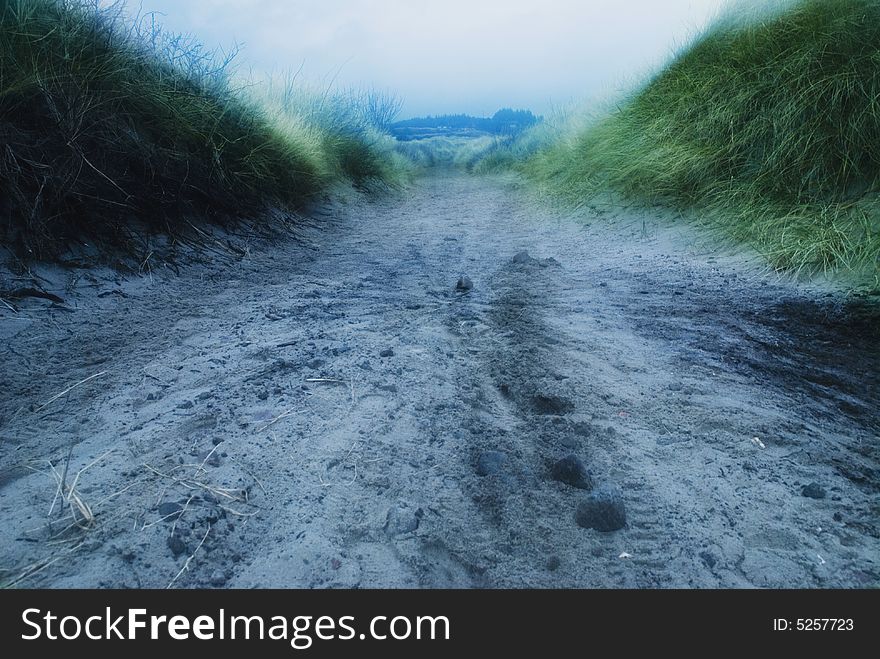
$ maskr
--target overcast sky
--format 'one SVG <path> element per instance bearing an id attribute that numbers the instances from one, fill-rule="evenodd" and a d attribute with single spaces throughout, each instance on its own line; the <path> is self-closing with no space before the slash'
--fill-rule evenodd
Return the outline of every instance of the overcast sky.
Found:
<path id="1" fill-rule="evenodd" d="M 393 89 L 406 99 L 405 116 L 459 112 L 489 115 L 502 106 L 524 107 L 544 114 L 554 105 L 613 94 L 655 68 L 717 14 L 724 0 L 316 0 L 125 0 L 131 7 L 163 13 L 162 22 L 171 30 L 191 33 L 211 46 L 243 45 L 238 66 L 263 71 L 302 70 L 305 78 L 319 85 L 334 79 L 339 86 L 374 86 Z"/>

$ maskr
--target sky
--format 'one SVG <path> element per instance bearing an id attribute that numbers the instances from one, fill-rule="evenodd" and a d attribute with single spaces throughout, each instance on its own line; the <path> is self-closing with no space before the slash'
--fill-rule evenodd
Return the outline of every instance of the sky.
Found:
<path id="1" fill-rule="evenodd" d="M 542 115 L 571 103 L 611 97 L 653 71 L 720 12 L 725 0 L 353 0 L 124 0 L 132 11 L 157 12 L 168 30 L 190 33 L 211 47 L 242 46 L 236 63 L 244 71 L 280 73 L 302 69 L 301 78 L 317 86 L 370 87 L 393 91 L 404 99 L 403 117 L 462 112 L 486 117 L 502 107 L 526 108 Z"/>

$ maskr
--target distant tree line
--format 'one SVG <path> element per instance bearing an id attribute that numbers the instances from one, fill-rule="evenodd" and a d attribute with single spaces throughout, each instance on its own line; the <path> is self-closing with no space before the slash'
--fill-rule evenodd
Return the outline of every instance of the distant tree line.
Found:
<path id="1" fill-rule="evenodd" d="M 391 125 L 391 132 L 400 137 L 411 135 L 414 131 L 429 130 L 438 132 L 449 131 L 453 132 L 474 131 L 499 135 L 514 135 L 540 122 L 544 118 L 534 115 L 530 110 L 516 110 L 508 108 L 504 108 L 495 113 L 492 117 L 477 117 L 465 114 L 440 115 L 416 118 L 396 122 Z"/>

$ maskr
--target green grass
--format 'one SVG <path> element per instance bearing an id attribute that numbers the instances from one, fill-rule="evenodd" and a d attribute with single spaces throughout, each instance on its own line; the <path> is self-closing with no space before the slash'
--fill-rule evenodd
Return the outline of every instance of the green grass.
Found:
<path id="1" fill-rule="evenodd" d="M 425 173 L 439 169 L 465 169 L 474 161 L 478 159 L 498 142 L 498 138 L 486 136 L 474 138 L 469 137 L 436 136 L 428 138 L 398 142 L 396 146 L 396 152 Z"/>
<path id="2" fill-rule="evenodd" d="M 300 206 L 342 178 L 361 185 L 373 180 L 394 181 L 401 176 L 402 159 L 395 157 L 389 140 L 368 124 L 353 97 L 325 93 L 317 96 L 297 91 L 295 104 L 290 84 L 283 95 L 266 86 L 257 94 L 236 90 L 230 80 L 229 61 L 182 37 L 166 33 L 150 21 L 125 18 L 118 6 L 102 9 L 87 0 L 4 0 L 0 9 L 0 241 L 22 259 L 55 258 L 72 244 L 92 244 L 107 250 L 136 250 L 153 231 L 180 235 L 192 222 L 231 222 L 246 216 L 257 218 L 267 205 Z"/>
<path id="3" fill-rule="evenodd" d="M 642 203 L 660 203 L 683 210 L 732 238 L 757 247 L 777 268 L 798 272 L 836 272 L 876 287 L 880 281 L 880 34 L 880 4 L 874 0 L 803 0 L 749 16 L 732 14 L 721 19 L 644 86 L 619 103 L 615 109 L 587 127 L 560 131 L 517 165 L 540 184 L 571 202 L 609 189 Z"/>

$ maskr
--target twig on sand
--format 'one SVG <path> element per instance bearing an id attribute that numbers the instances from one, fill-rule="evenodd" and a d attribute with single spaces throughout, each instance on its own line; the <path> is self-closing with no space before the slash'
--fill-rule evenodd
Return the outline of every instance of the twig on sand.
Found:
<path id="1" fill-rule="evenodd" d="M 266 424 L 256 430 L 258 433 L 264 431 L 286 417 L 290 416 L 296 412 L 296 408 L 291 408 L 276 417 Z"/>
<path id="2" fill-rule="evenodd" d="M 164 473 L 145 463 L 144 467 L 155 474 L 163 478 L 168 479 L 188 489 L 201 489 L 214 495 L 232 501 L 247 502 L 246 497 L 242 497 L 241 489 L 222 488 L 216 487 L 200 481 L 194 478 L 180 477 L 175 476 L 169 473 Z"/>
<path id="3" fill-rule="evenodd" d="M 70 462 L 72 456 L 73 446 L 71 443 L 68 453 L 63 471 L 60 479 L 56 478 L 57 486 L 55 494 L 47 516 L 50 518 L 50 524 L 51 522 L 51 516 L 59 497 L 63 496 L 65 486 Z M 50 462 L 50 467 L 54 468 Z"/>
<path id="4" fill-rule="evenodd" d="M 347 385 L 349 388 L 352 402 L 352 406 L 354 406 L 356 402 L 356 396 L 354 384 L 354 379 L 346 380 L 330 378 L 307 378 L 304 382 L 311 383 L 319 383 L 338 384 Z"/>
<path id="5" fill-rule="evenodd" d="M 224 442 L 220 441 L 219 443 L 215 444 L 209 452 L 205 456 L 201 463 L 197 469 L 197 473 L 206 471 L 205 467 L 208 462 L 212 456 Z"/>
<path id="6" fill-rule="evenodd" d="M 56 493 L 48 514 L 50 518 L 57 501 L 60 496 L 66 501 L 70 508 L 74 524 L 82 529 L 87 529 L 93 526 L 95 522 L 95 516 L 91 508 L 81 497 L 76 488 L 83 473 L 112 453 L 112 448 L 79 470 L 71 483 L 67 485 L 67 475 L 72 451 L 72 447 L 68 454 L 64 469 L 60 474 L 50 460 L 49 464 L 52 475 L 56 480 L 57 486 Z"/>
<path id="7" fill-rule="evenodd" d="M 166 587 L 166 589 L 170 589 L 181 576 L 184 572 L 188 571 L 191 563 L 194 560 L 195 556 L 204 543 L 212 527 L 213 526 L 209 525 L 208 526 L 203 537 L 194 550 L 186 560 L 184 564 L 179 571 Z"/>
<path id="8" fill-rule="evenodd" d="M 92 380 L 107 374 L 107 371 L 103 371 L 86 378 L 68 387 L 64 390 L 52 397 L 44 403 L 37 407 L 35 411 L 40 411 L 55 401 L 67 394 L 74 389 Z"/>
<path id="9" fill-rule="evenodd" d="M 186 513 L 191 503 L 196 495 L 192 494 L 187 500 L 183 508 L 180 512 L 175 519 L 170 531 L 171 536 L 172 534 L 173 536 L 177 528 L 178 523 L 183 517 Z"/>
<path id="10" fill-rule="evenodd" d="M 0 297 L 0 303 L 4 304 L 3 305 L 14 313 L 18 313 L 18 309 L 9 303 L 4 299 Z"/>
<path id="11" fill-rule="evenodd" d="M 34 576 L 48 567 L 64 558 L 64 554 L 60 556 L 48 557 L 35 562 L 23 568 L 18 577 L 7 583 L 3 584 L 3 588 L 12 588 L 16 586 L 26 579 Z M 83 542 L 65 552 L 65 554 L 72 553 L 81 547 Z"/>
<path id="12" fill-rule="evenodd" d="M 248 469 L 239 461 L 233 458 L 232 461 L 240 467 L 244 473 L 254 480 L 260 489 L 264 494 L 267 494 L 267 490 L 261 481 Z"/>

